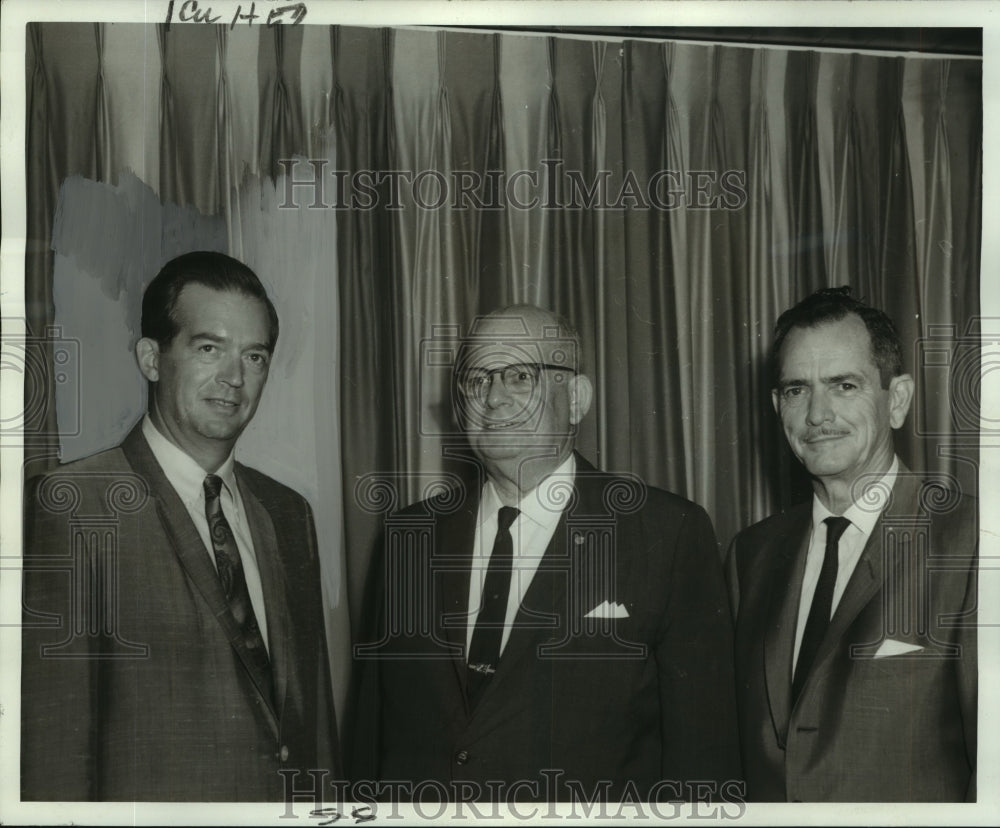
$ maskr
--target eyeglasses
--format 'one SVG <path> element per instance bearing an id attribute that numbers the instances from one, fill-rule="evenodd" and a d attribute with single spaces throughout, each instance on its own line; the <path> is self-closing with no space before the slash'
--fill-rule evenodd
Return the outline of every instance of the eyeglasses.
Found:
<path id="1" fill-rule="evenodd" d="M 461 374 L 457 380 L 458 388 L 464 396 L 478 400 L 484 400 L 488 395 L 495 377 L 499 376 L 504 389 L 512 395 L 529 395 L 537 386 L 542 370 L 554 370 L 576 374 L 574 370 L 565 365 L 560 365 L 545 363 L 518 363 L 490 370 L 470 369 Z"/>

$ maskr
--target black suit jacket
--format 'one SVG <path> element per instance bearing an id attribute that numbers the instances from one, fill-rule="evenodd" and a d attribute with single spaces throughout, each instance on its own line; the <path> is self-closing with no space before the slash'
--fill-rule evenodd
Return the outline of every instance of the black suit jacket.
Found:
<path id="1" fill-rule="evenodd" d="M 207 551 L 188 513 L 136 425 L 121 447 L 66 465 L 32 482 L 26 491 L 21 781 L 24 800 L 284 801 L 285 789 L 279 769 L 323 769 L 340 776 L 313 519 L 309 504 L 294 491 L 239 463 L 236 474 L 251 531 L 263 587 L 274 689 L 273 706 L 247 654 Z M 296 786 L 309 787 L 311 779 L 301 776 Z"/>
<path id="2" fill-rule="evenodd" d="M 901 467 L 890 503 L 879 519 L 834 614 L 807 681 L 795 706 L 791 701 L 792 658 L 800 592 L 811 525 L 811 501 L 745 530 L 734 539 L 729 557 L 729 577 L 736 614 L 736 671 L 742 750 L 749 799 L 771 801 L 880 801 L 961 800 L 975 798 L 977 697 L 976 608 L 977 501 L 923 485 L 921 479 Z M 908 654 L 889 641 L 920 648 Z"/>
<path id="3" fill-rule="evenodd" d="M 471 555 L 483 478 L 472 479 L 465 488 L 414 505 L 387 519 L 379 636 L 357 652 L 365 677 L 361 697 L 371 707 L 358 718 L 365 730 L 357 742 L 355 775 L 425 783 L 418 793 L 429 796 L 505 800 L 586 797 L 692 798 L 691 781 L 707 781 L 715 797 L 737 798 L 740 791 L 732 675 L 731 623 L 714 533 L 706 513 L 697 505 L 634 480 L 600 473 L 579 456 L 571 498 L 523 601 L 497 670 L 475 710 L 467 703 L 465 648 Z M 629 617 L 599 620 L 584 617 L 603 601 L 624 605 Z"/>

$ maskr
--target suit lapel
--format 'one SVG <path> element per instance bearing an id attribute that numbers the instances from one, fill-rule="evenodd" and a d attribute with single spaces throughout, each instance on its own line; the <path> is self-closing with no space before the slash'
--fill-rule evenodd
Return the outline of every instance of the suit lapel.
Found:
<path id="1" fill-rule="evenodd" d="M 812 673 L 819 674 L 823 662 L 835 652 L 850 625 L 881 589 L 886 577 L 884 540 L 885 518 L 905 516 L 912 517 L 917 514 L 917 501 L 918 481 L 901 462 L 890 503 L 875 525 L 835 611 L 816 657 Z"/>
<path id="2" fill-rule="evenodd" d="M 468 495 L 458 509 L 439 516 L 435 524 L 436 533 L 433 542 L 433 570 L 441 569 L 440 588 L 431 580 L 432 597 L 440 594 L 440 600 L 432 600 L 432 608 L 435 629 L 443 629 L 444 636 L 450 647 L 452 662 L 463 700 L 465 698 L 466 676 L 467 672 L 465 658 L 471 564 L 482 482 L 468 484 Z"/>
<path id="3" fill-rule="evenodd" d="M 229 609 L 219 578 L 211 562 L 204 544 L 185 506 L 162 470 L 142 434 L 141 421 L 132 430 L 122 444 L 122 449 L 131 467 L 148 482 L 163 532 L 197 593 L 202 597 L 212 614 L 221 625 L 227 638 L 249 671 L 249 661 L 239 628 Z M 269 701 L 270 693 L 261 692 L 272 725 L 277 735 L 277 721 Z M 259 692 L 264 685 L 254 669 L 249 672 Z"/>
<path id="4" fill-rule="evenodd" d="M 796 508 L 788 514 L 782 530 L 771 539 L 766 553 L 771 563 L 767 577 L 770 594 L 768 603 L 763 655 L 766 684 L 773 723 L 779 745 L 784 747 L 790 715 L 791 701 L 792 661 L 800 595 L 811 523 L 811 501 Z"/>
<path id="5" fill-rule="evenodd" d="M 185 506 L 163 472 L 142 434 L 140 422 L 130 433 L 121 446 L 129 463 L 136 472 L 148 481 L 162 527 L 188 577 L 216 617 L 228 613 L 228 609 L 218 576 L 209 558 L 203 542 Z"/>
<path id="6" fill-rule="evenodd" d="M 275 528 L 270 515 L 251 487 L 242 467 L 236 464 L 236 476 L 253 543 L 255 556 L 260 575 L 265 608 L 272 610 L 266 616 L 268 635 L 269 658 L 272 672 L 273 694 L 276 711 L 281 711 L 286 695 L 289 676 L 287 642 L 290 638 L 288 620 L 287 582 L 281 560 Z M 263 695 L 267 699 L 266 685 L 267 677 L 257 670 L 239 636 L 232 644 Z"/>

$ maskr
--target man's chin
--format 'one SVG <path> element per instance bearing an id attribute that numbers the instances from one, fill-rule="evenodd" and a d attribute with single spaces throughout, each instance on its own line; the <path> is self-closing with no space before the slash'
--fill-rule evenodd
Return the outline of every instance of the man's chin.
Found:
<path id="1" fill-rule="evenodd" d="M 516 458 L 529 459 L 533 457 L 555 456 L 558 452 L 558 446 L 549 439 L 542 438 L 530 431 L 512 432 L 480 432 L 469 436 L 469 442 L 474 452 L 483 460 L 498 460 Z"/>
<path id="2" fill-rule="evenodd" d="M 827 456 L 817 456 L 808 454 L 799 458 L 807 471 L 811 476 L 819 478 L 832 478 L 841 476 L 850 470 L 851 463 L 842 458 Z"/>
<path id="3" fill-rule="evenodd" d="M 226 421 L 220 422 L 214 421 L 202 425 L 198 432 L 204 437 L 211 440 L 232 442 L 236 440 L 241 434 L 245 427 L 246 422 Z"/>

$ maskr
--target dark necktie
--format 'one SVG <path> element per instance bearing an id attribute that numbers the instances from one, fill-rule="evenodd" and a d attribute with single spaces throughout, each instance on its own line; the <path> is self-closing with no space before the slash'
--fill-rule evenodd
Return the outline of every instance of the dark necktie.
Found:
<path id="1" fill-rule="evenodd" d="M 807 678 L 830 621 L 832 610 L 832 600 L 838 572 L 838 541 L 851 522 L 843 517 L 829 517 L 824 520 L 827 530 L 824 559 L 801 642 L 792 687 L 792 699 L 794 704 Z"/>
<path id="2" fill-rule="evenodd" d="M 500 658 L 502 636 L 505 623 L 511 577 L 513 546 L 510 528 L 519 513 L 518 509 L 511 507 L 501 507 L 498 516 L 498 528 L 483 587 L 480 609 L 474 630 L 469 651 L 467 688 L 470 705 L 474 707 L 495 671 Z"/>
<path id="3" fill-rule="evenodd" d="M 228 606 L 242 634 L 247 654 L 255 667 L 264 679 L 269 701 L 272 690 L 269 660 L 251 602 L 241 559 L 235 538 L 223 512 L 220 497 L 222 481 L 218 475 L 208 474 L 204 482 L 204 490 L 207 520 L 218 573 Z"/>

